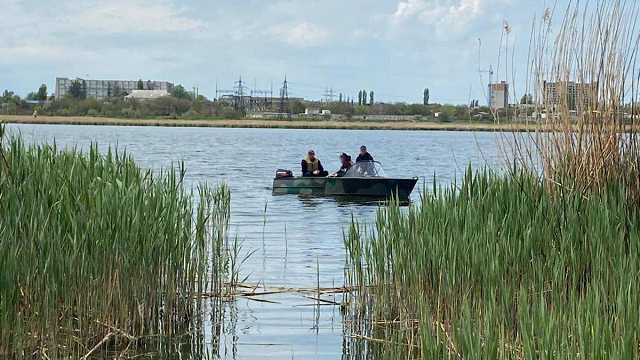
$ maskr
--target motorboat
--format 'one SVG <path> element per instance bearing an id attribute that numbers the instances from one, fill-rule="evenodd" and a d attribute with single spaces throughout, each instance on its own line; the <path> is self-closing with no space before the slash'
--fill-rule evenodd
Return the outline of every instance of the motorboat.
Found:
<path id="1" fill-rule="evenodd" d="M 384 199 L 394 197 L 407 201 L 418 180 L 417 177 L 407 179 L 387 177 L 379 162 L 371 161 L 357 162 L 347 170 L 343 177 L 294 177 L 290 171 L 280 170 L 276 173 L 276 177 L 273 181 L 273 195 L 298 194 L 296 195 L 349 197 L 362 197 Z"/>

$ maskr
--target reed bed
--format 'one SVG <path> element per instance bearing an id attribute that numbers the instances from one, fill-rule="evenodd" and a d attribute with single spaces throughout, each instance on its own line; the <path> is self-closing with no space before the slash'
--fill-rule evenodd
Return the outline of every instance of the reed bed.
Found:
<path id="1" fill-rule="evenodd" d="M 6 136 L 0 127 L 0 299 L 0 358 L 89 358 L 101 356 L 122 357 L 136 351 L 156 353 L 160 349 L 150 345 L 164 339 L 178 338 L 187 333 L 196 333 L 203 324 L 202 313 L 211 309 L 198 294 L 221 295 L 228 272 L 228 258 L 226 248 L 230 195 L 227 187 L 211 188 L 203 184 L 192 190 L 184 189 L 184 167 L 166 169 L 155 175 L 151 170 L 142 170 L 129 155 L 110 150 L 103 156 L 94 145 L 86 152 L 72 149 L 62 150 L 55 145 L 26 145 L 19 136 Z M 171 351 L 166 343 L 161 351 Z"/>
<path id="2" fill-rule="evenodd" d="M 640 358 L 640 311 L 636 303 L 640 297 L 640 222 L 637 211 L 628 207 L 625 184 L 611 186 L 588 198 L 575 193 L 552 197 L 545 182 L 525 172 L 515 177 L 485 172 L 473 174 L 470 169 L 460 186 L 430 191 L 418 204 L 404 211 L 396 203 L 379 210 L 374 229 L 363 228 L 354 223 L 345 239 L 348 266 L 347 285 L 360 289 L 352 293 L 345 327 L 347 335 L 361 341 L 350 341 L 347 349 L 352 358 L 364 358 L 567 359 Z"/>
<path id="3" fill-rule="evenodd" d="M 379 210 L 374 228 L 362 227 L 354 221 L 345 239 L 347 254 L 347 286 L 358 289 L 352 293 L 345 329 L 348 338 L 346 352 L 351 358 L 579 359 L 640 359 L 640 313 L 637 302 L 640 297 L 640 219 L 640 150 L 638 146 L 638 53 L 640 49 L 639 6 L 634 1 L 599 0 L 589 2 L 569 1 L 566 8 L 546 9 L 532 30 L 527 87 L 533 95 L 533 116 L 526 119 L 525 132 L 505 133 L 500 144 L 508 171 L 497 174 L 489 170 L 474 172 L 469 168 L 461 185 L 448 188 L 425 190 L 419 203 L 402 212 L 397 203 Z"/>
<path id="4" fill-rule="evenodd" d="M 611 182 L 624 181 L 627 185 L 628 197 L 640 207 L 640 149 L 638 145 L 640 125 L 638 121 L 640 114 L 638 106 L 640 78 L 638 56 L 640 49 L 640 5 L 635 1 L 614 0 L 572 1 L 562 9 L 558 3 L 544 11 L 532 28 L 527 68 L 526 93 L 532 94 L 532 108 L 522 110 L 536 115 L 526 118 L 526 136 L 515 132 L 503 134 L 504 157 L 511 160 L 510 165 L 515 172 L 520 168 L 542 170 L 546 180 L 555 185 L 551 190 L 575 191 L 584 193 L 603 190 Z"/>

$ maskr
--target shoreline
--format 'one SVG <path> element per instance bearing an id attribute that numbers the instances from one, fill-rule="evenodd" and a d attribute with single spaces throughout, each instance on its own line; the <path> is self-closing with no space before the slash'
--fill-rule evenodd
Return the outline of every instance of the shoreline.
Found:
<path id="1" fill-rule="evenodd" d="M 18 124 L 42 124 L 61 125 L 134 126 L 185 127 L 241 128 L 319 129 L 364 130 L 401 130 L 424 131 L 477 131 L 498 132 L 531 131 L 536 130 L 534 125 L 508 123 L 508 124 L 453 122 L 442 123 L 437 122 L 385 121 L 340 121 L 318 120 L 259 120 L 255 119 L 221 120 L 145 119 L 135 119 L 92 117 L 82 117 L 40 116 L 36 119 L 28 115 L 0 115 L 0 122 Z"/>

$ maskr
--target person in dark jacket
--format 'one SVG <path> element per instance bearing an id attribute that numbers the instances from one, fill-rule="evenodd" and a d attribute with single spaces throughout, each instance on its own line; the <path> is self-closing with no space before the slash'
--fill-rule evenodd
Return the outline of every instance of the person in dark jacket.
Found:
<path id="1" fill-rule="evenodd" d="M 301 163 L 302 173 L 304 177 L 324 177 L 328 176 L 328 172 L 324 170 L 324 169 L 319 159 L 315 157 L 315 153 L 314 150 L 309 150 L 307 157 L 304 158 Z"/>
<path id="2" fill-rule="evenodd" d="M 360 147 L 360 153 L 356 159 L 356 163 L 357 162 L 374 161 L 373 157 L 368 153 L 366 146 L 365 147 L 364 145 Z"/>
<path id="3" fill-rule="evenodd" d="M 335 173 L 330 176 L 336 177 L 340 177 L 344 176 L 350 167 L 354 164 L 351 157 L 345 153 L 342 153 L 340 156 L 341 166 L 339 170 Z"/>

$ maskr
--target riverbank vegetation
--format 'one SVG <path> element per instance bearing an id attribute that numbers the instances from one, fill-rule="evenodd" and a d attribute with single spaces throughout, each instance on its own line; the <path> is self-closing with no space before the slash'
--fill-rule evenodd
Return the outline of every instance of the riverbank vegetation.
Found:
<path id="1" fill-rule="evenodd" d="M 488 172 L 473 174 L 470 170 L 461 184 L 447 189 L 433 189 L 406 213 L 396 204 L 379 211 L 374 229 L 367 231 L 354 224 L 346 240 L 349 273 L 347 284 L 356 288 L 346 325 L 346 332 L 357 339 L 379 339 L 368 344 L 375 358 L 417 358 L 516 359 L 635 358 L 639 357 L 640 313 L 637 304 L 640 293 L 640 224 L 637 207 L 630 207 L 625 183 L 610 184 L 598 193 L 583 194 L 555 188 L 526 172 L 513 176 L 498 175 Z M 354 341 L 350 352 L 357 354 L 365 346 Z"/>
<path id="2" fill-rule="evenodd" d="M 170 340 L 185 335 L 202 343 L 202 335 L 199 331 L 205 310 L 212 311 L 213 303 L 204 305 L 201 295 L 219 299 L 229 272 L 225 244 L 229 218 L 229 192 L 226 187 L 212 188 L 201 184 L 196 191 L 185 189 L 183 167 L 166 169 L 157 173 L 141 169 L 128 154 L 112 150 L 102 155 L 94 145 L 86 152 L 74 149 L 59 149 L 54 145 L 26 145 L 20 137 L 3 135 L 0 127 L 0 217 L 0 358 L 84 358 L 97 355 L 120 357 L 138 352 L 156 354 L 160 351 L 171 352 Z M 212 326 L 217 326 L 216 316 L 214 311 Z"/>
<path id="3" fill-rule="evenodd" d="M 141 101 L 136 99 L 115 98 L 100 100 L 91 97 L 83 99 L 79 99 L 68 96 L 62 99 L 38 103 L 30 103 L 14 95 L 10 91 L 5 91 L 5 97 L 0 98 L 1 108 L 0 114 L 9 115 L 32 115 L 36 110 L 39 115 L 52 116 L 81 116 L 138 119 L 183 119 L 190 120 L 213 119 L 243 119 L 243 114 L 224 102 L 212 101 L 201 95 L 196 98 L 168 96 L 152 100 Z M 308 108 L 320 108 L 330 110 L 332 114 L 343 115 L 347 120 L 355 116 L 382 115 L 395 115 L 412 116 L 418 119 L 425 117 L 441 121 L 466 121 L 473 120 L 486 121 L 494 119 L 489 107 L 470 107 L 466 105 L 434 104 L 378 103 L 371 105 L 360 105 L 343 102 L 324 104 L 320 102 L 293 100 L 290 106 L 294 118 Z M 278 111 L 276 103 L 267 112 L 274 113 Z M 507 115 L 506 109 L 500 113 Z M 438 119 L 434 118 L 437 112 Z M 512 109 L 511 114 L 516 112 Z"/>
<path id="4" fill-rule="evenodd" d="M 468 170 L 462 182 L 447 188 L 426 188 L 420 201 L 404 212 L 395 204 L 380 210 L 374 226 L 369 228 L 353 223 L 345 240 L 347 250 L 348 284 L 359 289 L 353 293 L 345 326 L 348 336 L 359 340 L 349 342 L 348 350 L 355 359 L 363 355 L 382 358 L 553 359 L 640 358 L 640 312 L 636 303 L 640 295 L 640 155 L 637 119 L 623 119 L 621 109 L 637 104 L 638 7 L 622 1 L 599 1 L 594 4 L 571 4 L 561 16 L 561 24 L 552 35 L 553 11 L 545 11 L 532 36 L 532 88 L 543 78 L 559 84 L 559 104 L 545 106 L 549 116 L 530 132 L 503 135 L 501 143 L 505 161 L 503 172 Z M 577 94 L 568 92 L 570 80 L 584 84 Z M 577 122 L 569 121 L 572 109 L 577 109 Z"/>

